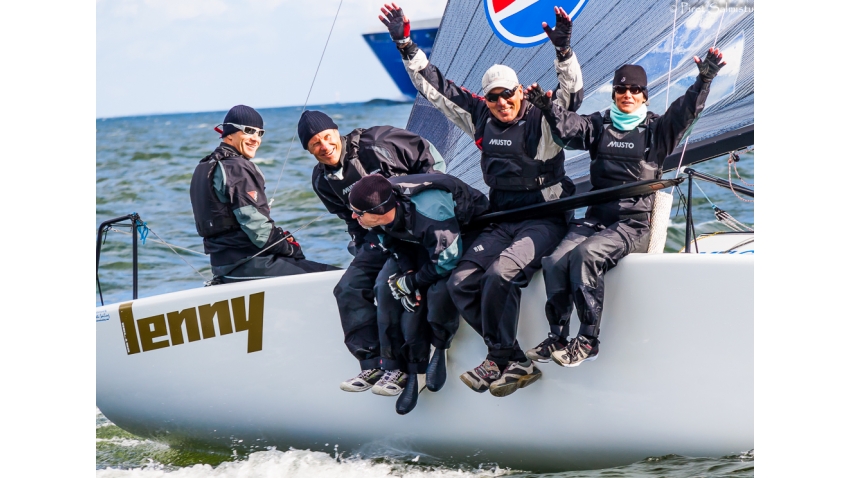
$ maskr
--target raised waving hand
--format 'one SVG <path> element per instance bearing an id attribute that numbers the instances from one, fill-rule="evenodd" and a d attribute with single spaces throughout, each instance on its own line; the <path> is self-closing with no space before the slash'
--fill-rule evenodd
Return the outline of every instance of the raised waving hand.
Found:
<path id="1" fill-rule="evenodd" d="M 394 3 L 390 4 L 386 4 L 380 9 L 383 15 L 379 15 L 379 19 L 387 28 L 393 41 L 398 44 L 406 43 L 409 39 L 410 35 L 410 26 L 409 19 L 404 15 L 403 10 Z"/>
<path id="2" fill-rule="evenodd" d="M 555 7 L 556 22 L 554 30 L 545 21 L 542 24 L 543 29 L 548 36 L 555 47 L 559 54 L 563 55 L 568 59 L 571 55 L 571 42 L 572 22 L 569 16 L 563 8 L 559 7 Z"/>
<path id="3" fill-rule="evenodd" d="M 699 70 L 699 74 L 703 79 L 705 81 L 709 82 L 716 77 L 721 68 L 727 64 L 724 60 L 721 64 L 723 55 L 718 48 L 709 48 L 705 58 L 701 60 L 696 56 L 693 57 L 696 64 Z"/>

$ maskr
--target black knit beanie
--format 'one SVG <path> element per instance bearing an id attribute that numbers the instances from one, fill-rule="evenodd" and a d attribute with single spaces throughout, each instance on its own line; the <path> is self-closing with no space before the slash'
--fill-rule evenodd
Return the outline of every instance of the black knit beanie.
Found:
<path id="1" fill-rule="evenodd" d="M 231 108 L 226 115 L 224 119 L 222 138 L 223 138 L 240 130 L 226 123 L 231 123 L 248 126 L 256 127 L 262 129 L 263 127 L 263 120 L 259 113 L 254 109 L 248 106 L 242 105 L 238 105 Z"/>
<path id="2" fill-rule="evenodd" d="M 387 213 L 395 207 L 396 203 L 390 200 L 393 193 L 391 184 L 386 178 L 379 174 L 372 174 L 364 177 L 356 182 L 351 189 L 349 196 L 349 201 L 352 208 L 361 211 L 367 211 L 380 205 L 383 205 L 369 213 L 379 215 Z"/>
<path id="3" fill-rule="evenodd" d="M 613 86 L 622 85 L 630 85 L 639 86 L 645 89 L 648 84 L 646 72 L 643 67 L 636 65 L 623 65 L 615 71 L 613 81 Z"/>
<path id="4" fill-rule="evenodd" d="M 338 129 L 338 127 L 330 117 L 323 112 L 317 111 L 305 110 L 300 119 L 297 128 L 297 132 L 302 145 L 305 150 L 308 149 L 307 145 L 309 140 L 318 133 L 328 129 Z"/>

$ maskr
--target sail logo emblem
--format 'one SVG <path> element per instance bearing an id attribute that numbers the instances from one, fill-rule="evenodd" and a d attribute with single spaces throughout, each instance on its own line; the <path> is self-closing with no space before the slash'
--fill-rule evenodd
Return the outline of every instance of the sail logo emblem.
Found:
<path id="1" fill-rule="evenodd" d="M 509 45 L 522 48 L 535 46 L 548 41 L 548 37 L 541 27 L 542 22 L 547 22 L 551 27 L 555 27 L 555 18 L 554 7 L 558 6 L 563 8 L 574 21 L 589 0 L 485 0 L 485 11 L 488 22 L 492 30 L 501 40 Z"/>

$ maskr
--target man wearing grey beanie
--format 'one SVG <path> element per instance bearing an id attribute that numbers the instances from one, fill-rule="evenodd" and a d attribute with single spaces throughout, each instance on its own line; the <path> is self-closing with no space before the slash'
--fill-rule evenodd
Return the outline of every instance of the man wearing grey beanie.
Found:
<path id="1" fill-rule="evenodd" d="M 306 259 L 299 244 L 290 233 L 276 226 L 270 215 L 270 208 L 264 191 L 265 187 L 263 174 L 252 161 L 261 143 L 264 133 L 262 116 L 254 109 L 244 105 L 237 105 L 230 109 L 216 131 L 221 134 L 222 142 L 213 153 L 202 159 L 195 169 L 190 188 L 190 194 L 197 231 L 204 240 L 204 251 L 210 255 L 211 268 L 214 275 L 213 283 L 234 282 L 262 277 L 282 276 L 339 269 Z"/>
<path id="2" fill-rule="evenodd" d="M 339 308 L 345 343 L 351 353 L 360 363 L 361 373 L 341 383 L 341 390 L 352 392 L 367 391 L 380 380 L 383 373 L 380 369 L 380 346 L 378 334 L 377 311 L 373 289 L 377 277 L 389 255 L 382 246 L 375 231 L 368 231 L 351 216 L 349 194 L 355 182 L 370 174 L 379 174 L 385 178 L 426 173 L 441 173 L 445 171 L 443 158 L 434 146 L 423 138 L 406 130 L 389 126 L 377 126 L 355 129 L 346 135 L 341 135 L 335 122 L 326 114 L 320 111 L 305 110 L 298 123 L 297 132 L 303 148 L 311 153 L 318 162 L 314 168 L 312 178 L 313 189 L 328 210 L 344 221 L 351 239 L 348 251 L 355 256 L 334 291 Z"/>

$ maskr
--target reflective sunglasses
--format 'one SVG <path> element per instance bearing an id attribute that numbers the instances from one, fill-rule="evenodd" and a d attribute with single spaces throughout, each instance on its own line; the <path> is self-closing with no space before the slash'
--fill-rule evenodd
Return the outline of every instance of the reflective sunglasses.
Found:
<path id="1" fill-rule="evenodd" d="M 237 124 L 231 123 L 223 123 L 220 125 L 230 125 L 250 136 L 256 133 L 260 137 L 264 136 L 265 130 L 258 128 L 255 127 Z M 220 130 L 216 127 L 216 131 Z M 221 133 L 221 131 L 218 132 Z"/>
<path id="2" fill-rule="evenodd" d="M 623 95 L 627 91 L 631 92 L 632 95 L 636 95 L 644 91 L 643 87 L 638 86 L 634 85 L 613 85 L 613 91 L 617 94 Z"/>
<path id="3" fill-rule="evenodd" d="M 512 89 L 508 90 L 507 88 L 500 93 L 487 93 L 484 98 L 489 102 L 498 102 L 498 98 L 502 98 L 506 100 L 514 96 L 515 93 L 519 86 L 519 84 Z"/>
<path id="4" fill-rule="evenodd" d="M 358 210 L 349 205 L 349 209 L 358 217 L 361 217 L 365 214 L 370 213 L 377 210 L 383 206 L 387 204 L 394 199 L 394 195 L 392 193 L 389 198 L 380 204 L 374 207 L 361 211 Z"/>

